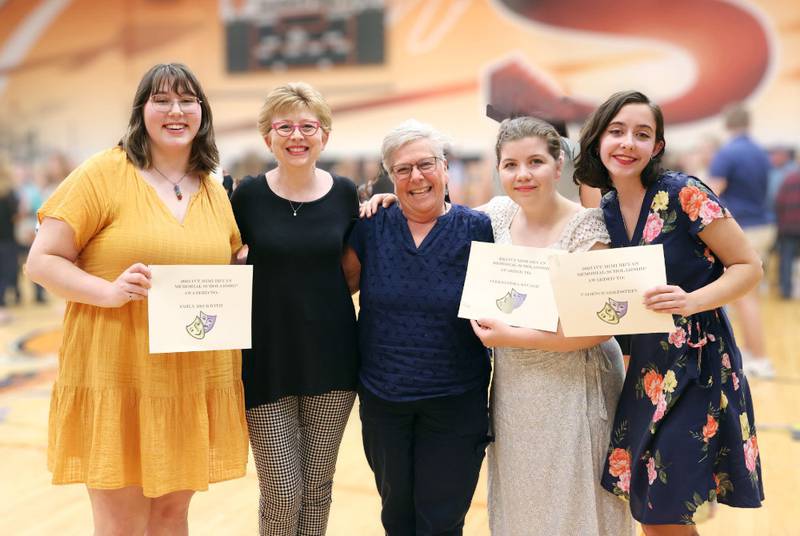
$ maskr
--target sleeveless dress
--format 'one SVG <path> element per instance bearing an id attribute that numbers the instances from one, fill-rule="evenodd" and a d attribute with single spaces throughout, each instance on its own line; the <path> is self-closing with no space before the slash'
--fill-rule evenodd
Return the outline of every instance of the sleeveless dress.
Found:
<path id="1" fill-rule="evenodd" d="M 702 503 L 712 500 L 737 507 L 759 507 L 764 497 L 761 476 L 761 468 L 750 389 L 742 370 L 742 360 L 724 309 L 715 309 L 685 317 L 674 315 L 675 330 L 668 334 L 641 334 L 631 336 L 630 363 L 615 419 L 602 484 L 608 490 L 629 501 L 633 517 L 644 524 L 693 524 L 693 514 Z M 628 240 L 615 190 L 605 194 L 601 206 L 613 247 L 653 244 L 663 244 L 668 282 L 690 292 L 709 284 L 722 276 L 724 266 L 697 235 L 713 220 L 730 216 L 717 197 L 700 180 L 681 173 L 666 172 L 646 192 L 633 238 Z"/>
<path id="2" fill-rule="evenodd" d="M 633 521 L 624 504 L 601 488 L 599 483 L 614 412 L 624 376 L 622 356 L 618 345 L 613 339 L 599 346 L 570 352 L 554 352 L 513 348 L 495 348 L 490 408 L 495 440 L 488 449 L 489 512 L 491 533 L 496 536 L 536 535 L 549 536 L 624 536 L 633 534 Z M 588 250 L 597 242 L 608 243 L 609 239 L 599 209 L 583 209 L 570 220 L 558 241 L 549 247 L 575 252 Z M 519 208 L 509 197 L 494 197 L 485 208 L 491 219 L 496 243 L 511 243 L 509 224 Z"/>
<path id="3" fill-rule="evenodd" d="M 114 309 L 73 302 L 67 302 L 57 376 L 51 396 L 48 441 L 48 464 L 55 485 L 80 482 L 97 489 L 115 489 L 127 486 L 142 486 L 144 496 L 155 497 L 179 490 L 205 490 L 210 482 L 245 476 L 248 447 L 239 350 L 149 354 L 148 348 L 147 300 L 133 301 Z M 40 209 L 39 220 L 48 217 L 66 222 L 73 231 L 79 255 L 75 263 L 84 271 L 112 282 L 133 262 L 148 264 L 229 264 L 232 254 L 242 246 L 228 198 L 222 186 L 208 176 L 202 177 L 199 191 L 190 198 L 184 222 L 178 222 L 151 186 L 139 174 L 119 147 L 94 155 L 70 174 Z"/>

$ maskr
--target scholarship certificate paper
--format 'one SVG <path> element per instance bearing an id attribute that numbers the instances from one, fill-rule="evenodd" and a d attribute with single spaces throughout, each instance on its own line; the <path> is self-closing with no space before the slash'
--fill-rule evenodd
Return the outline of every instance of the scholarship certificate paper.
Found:
<path id="1" fill-rule="evenodd" d="M 184 352 L 251 348 L 251 338 L 252 265 L 152 265 L 151 270 L 152 278 L 148 298 L 149 353 Z"/>
<path id="2" fill-rule="evenodd" d="M 550 263 L 552 284 L 565 336 L 581 336 L 671 332 L 675 329 L 671 315 L 647 310 L 643 303 L 643 292 L 655 286 L 666 284 L 666 278 L 663 248 L 661 244 L 575 253 L 551 258 Z"/>
<path id="3" fill-rule="evenodd" d="M 470 319 L 491 318 L 501 320 L 510 325 L 556 332 L 558 323 L 558 313 L 550 282 L 548 259 L 552 256 L 564 254 L 562 250 L 538 248 L 472 241 L 467 273 L 457 317 Z"/>

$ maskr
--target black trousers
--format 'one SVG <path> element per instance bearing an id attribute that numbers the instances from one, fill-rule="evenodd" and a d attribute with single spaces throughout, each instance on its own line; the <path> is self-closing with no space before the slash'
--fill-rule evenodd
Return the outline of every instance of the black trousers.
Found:
<path id="1" fill-rule="evenodd" d="M 482 387 L 463 394 L 406 402 L 385 401 L 361 385 L 359 392 L 363 442 L 367 460 L 375 475 L 377 487 L 382 499 L 381 521 L 388 536 L 428 536 L 461 535 L 465 518 L 475 490 L 488 439 L 487 389 Z"/>

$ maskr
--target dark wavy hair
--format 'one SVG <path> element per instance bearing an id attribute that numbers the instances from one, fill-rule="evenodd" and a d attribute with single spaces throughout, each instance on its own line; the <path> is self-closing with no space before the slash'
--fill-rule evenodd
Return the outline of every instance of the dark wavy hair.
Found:
<path id="1" fill-rule="evenodd" d="M 170 90 L 180 94 L 189 94 L 199 98 L 201 109 L 201 120 L 199 129 L 192 143 L 187 171 L 204 174 L 211 173 L 219 164 L 219 154 L 215 140 L 211 108 L 197 78 L 186 65 L 180 63 L 156 64 L 144 74 L 136 91 L 127 130 L 119 144 L 125 151 L 130 161 L 139 168 L 146 169 L 151 167 L 150 137 L 147 132 L 144 119 L 144 106 L 153 94 L 163 91 Z"/>
<path id="2" fill-rule="evenodd" d="M 661 161 L 666 145 L 664 137 L 664 123 L 663 114 L 659 106 L 651 102 L 646 95 L 637 91 L 622 91 L 614 94 L 610 97 L 594 111 L 583 126 L 580 136 L 580 152 L 576 160 L 573 178 L 575 183 L 598 188 L 605 192 L 613 188 L 613 184 L 606 168 L 602 163 L 599 153 L 600 140 L 609 124 L 624 106 L 628 104 L 646 104 L 653 113 L 655 120 L 655 144 L 662 142 L 661 150 L 653 156 L 641 173 L 641 182 L 645 188 L 657 180 L 662 170 Z"/>

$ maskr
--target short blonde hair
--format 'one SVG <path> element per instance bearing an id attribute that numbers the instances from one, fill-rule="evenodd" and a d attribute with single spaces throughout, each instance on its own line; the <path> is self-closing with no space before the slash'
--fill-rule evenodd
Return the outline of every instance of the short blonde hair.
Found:
<path id="1" fill-rule="evenodd" d="M 326 132 L 330 132 L 332 124 L 331 110 L 321 93 L 305 82 L 291 82 L 275 88 L 267 95 L 258 115 L 258 130 L 262 137 L 266 137 L 270 130 L 273 117 L 277 114 L 284 112 L 293 111 L 299 108 L 306 107 L 318 118 L 322 129 Z"/>

